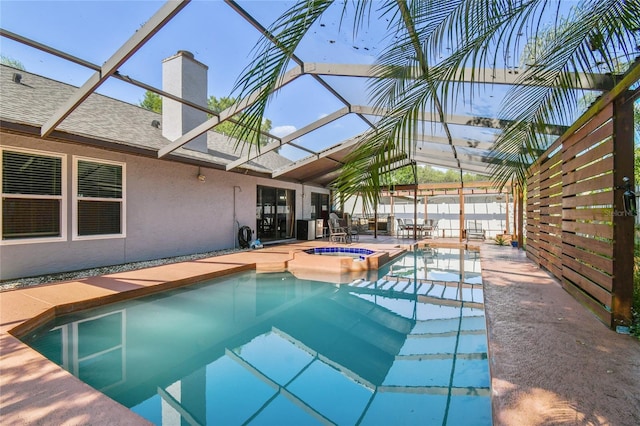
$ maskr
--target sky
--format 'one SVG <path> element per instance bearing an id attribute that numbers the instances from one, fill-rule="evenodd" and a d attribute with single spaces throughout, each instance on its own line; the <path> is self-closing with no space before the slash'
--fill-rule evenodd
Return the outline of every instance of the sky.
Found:
<path id="1" fill-rule="evenodd" d="M 181 50 L 189 50 L 201 62 L 208 65 L 208 95 L 219 97 L 230 95 L 237 79 L 250 62 L 260 33 L 221 0 L 193 0 L 119 69 L 120 73 L 161 89 L 161 61 Z M 118 48 L 162 6 L 165 2 L 149 0 L 127 1 L 58 1 L 0 0 L 0 24 L 2 28 L 99 65 L 103 64 Z M 372 64 L 384 41 L 385 22 L 371 21 L 368 29 L 353 36 L 349 19 L 341 25 L 339 17 L 340 5 L 333 5 L 331 10 L 315 24 L 295 52 L 305 62 L 320 62 Z M 304 76 L 280 90 L 269 105 L 266 115 L 272 122 L 272 133 L 281 137 L 345 106 L 309 76 Z M 21 62 L 28 71 L 79 87 L 93 74 L 91 70 L 2 37 L 0 41 L 0 53 L 4 56 Z M 294 141 L 302 146 L 319 151 L 356 135 L 367 129 L 367 125 L 355 115 L 349 115 Z M 473 98 L 473 102 L 459 103 L 456 113 L 495 116 L 505 89 L 501 86 L 496 86 Z M 266 27 L 294 2 L 288 1 L 253 1 L 237 2 Z M 367 104 L 366 79 L 325 77 L 328 82 L 353 104 Z M 97 92 L 137 105 L 144 97 L 144 90 L 114 79 L 108 79 Z M 494 133 L 480 128 L 458 128 L 452 126 L 452 136 L 491 141 Z M 288 148 L 280 152 L 294 160 L 308 154 L 293 148 Z"/>
<path id="2" fill-rule="evenodd" d="M 230 95 L 237 79 L 251 60 L 254 48 L 260 37 L 260 33 L 222 1 L 192 1 L 119 69 L 120 73 L 162 89 L 161 72 L 161 61 L 182 49 L 194 53 L 196 59 L 209 66 L 208 94 L 218 97 Z M 99 65 L 103 63 L 145 22 L 165 3 L 160 1 L 14 1 L 0 0 L 0 26 L 5 29 Z M 282 90 L 270 106 L 266 116 L 273 122 L 272 134 L 283 136 L 344 106 L 308 77 L 303 77 Z M 372 63 L 375 57 L 364 48 L 375 51 L 377 43 L 363 37 L 357 38 L 339 32 L 337 19 L 326 18 L 322 21 L 301 46 L 298 54 L 304 61 L 354 63 Z M 93 71 L 5 38 L 0 38 L 0 53 L 4 56 L 21 62 L 28 71 L 81 87 Z M 368 127 L 359 119 L 349 116 L 297 141 L 301 145 L 320 150 L 363 131 Z M 293 3 L 284 1 L 239 1 L 242 6 L 266 27 Z M 144 98 L 144 91 L 134 86 L 110 78 L 97 92 L 137 105 Z M 364 88 L 364 84 L 346 86 L 346 97 L 360 104 L 367 99 L 356 89 Z"/>

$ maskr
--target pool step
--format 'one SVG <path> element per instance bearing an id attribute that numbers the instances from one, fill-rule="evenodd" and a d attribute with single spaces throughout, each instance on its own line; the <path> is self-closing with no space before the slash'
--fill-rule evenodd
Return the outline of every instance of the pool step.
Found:
<path id="1" fill-rule="evenodd" d="M 396 281 L 388 281 L 379 287 L 378 288 L 382 290 L 390 290 L 394 288 L 398 282 Z"/>
<path id="2" fill-rule="evenodd" d="M 408 291 L 410 286 L 412 286 L 412 282 L 409 280 L 401 280 L 403 281 L 399 281 L 397 286 L 394 289 L 395 291 L 404 292 Z"/>
<path id="3" fill-rule="evenodd" d="M 362 279 L 357 279 L 348 284 L 350 285 L 348 286 L 362 288 L 366 288 L 372 286 L 373 282 Z"/>
<path id="4" fill-rule="evenodd" d="M 368 293 L 373 292 L 389 293 L 390 297 L 397 297 L 401 294 L 406 295 L 403 297 L 412 297 L 419 296 L 428 298 L 459 302 L 478 304 L 483 304 L 483 289 L 482 284 L 459 283 L 442 281 L 419 279 L 416 281 L 405 277 L 395 276 L 386 276 L 375 281 L 370 281 L 363 279 L 357 279 L 348 284 L 349 286 L 358 288 Z"/>

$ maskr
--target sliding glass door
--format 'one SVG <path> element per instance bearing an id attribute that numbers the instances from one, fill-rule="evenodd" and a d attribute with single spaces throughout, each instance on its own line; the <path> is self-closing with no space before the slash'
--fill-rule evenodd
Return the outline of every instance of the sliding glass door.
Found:
<path id="1" fill-rule="evenodd" d="M 257 236 L 261 241 L 270 241 L 290 238 L 294 238 L 295 224 L 295 191 L 286 189 L 262 186 L 257 186 L 256 228 Z"/>

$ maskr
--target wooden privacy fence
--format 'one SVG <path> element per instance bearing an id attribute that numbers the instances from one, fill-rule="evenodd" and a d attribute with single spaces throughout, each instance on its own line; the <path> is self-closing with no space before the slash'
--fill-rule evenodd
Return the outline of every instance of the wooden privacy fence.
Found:
<path id="1" fill-rule="evenodd" d="M 527 184 L 527 207 L 526 246 L 527 256 L 558 279 L 564 288 L 609 326 L 629 325 L 631 320 L 634 219 L 624 213 L 621 185 L 623 176 L 633 177 L 633 104 L 623 96 L 603 100 L 597 113 L 591 111 L 550 147 L 529 170 Z"/>

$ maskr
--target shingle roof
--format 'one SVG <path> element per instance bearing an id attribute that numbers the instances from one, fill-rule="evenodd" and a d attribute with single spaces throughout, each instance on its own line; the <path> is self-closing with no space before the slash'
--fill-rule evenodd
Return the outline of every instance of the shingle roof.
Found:
<path id="1" fill-rule="evenodd" d="M 162 135 L 162 129 L 151 125 L 154 120 L 162 123 L 162 115 L 131 104 L 102 95 L 93 93 L 58 126 L 57 130 L 72 134 L 110 142 L 126 147 L 141 148 L 156 151 L 171 142 Z M 73 93 L 77 88 L 70 85 L 8 66 L 0 65 L 0 120 L 30 126 L 41 127 L 47 120 Z M 207 132 L 208 154 L 184 148 L 180 148 L 174 152 L 175 156 L 211 163 L 221 167 L 239 158 L 235 151 L 235 140 L 214 131 Z M 286 165 L 291 161 L 273 152 L 268 152 L 256 160 L 246 164 L 244 168 L 259 172 L 267 173 Z M 13 82 L 13 73 L 19 73 L 22 77 L 20 83 Z"/>

